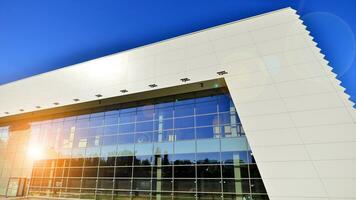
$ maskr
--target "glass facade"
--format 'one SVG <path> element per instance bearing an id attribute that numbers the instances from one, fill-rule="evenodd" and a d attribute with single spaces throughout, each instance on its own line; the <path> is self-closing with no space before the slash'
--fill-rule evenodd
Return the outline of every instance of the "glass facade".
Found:
<path id="1" fill-rule="evenodd" d="M 32 168 L 28 195 L 33 196 L 43 196 L 57 198 L 104 199 L 155 199 L 159 200 L 168 199 L 232 199 L 242 200 L 259 199 L 268 199 L 262 180 L 250 149 L 237 113 L 228 93 L 203 95 L 196 93 L 162 100 L 158 99 L 150 103 L 141 103 L 108 111 L 32 123 L 30 138 L 28 142 L 29 148 L 39 148 L 46 154 L 34 161 Z"/>

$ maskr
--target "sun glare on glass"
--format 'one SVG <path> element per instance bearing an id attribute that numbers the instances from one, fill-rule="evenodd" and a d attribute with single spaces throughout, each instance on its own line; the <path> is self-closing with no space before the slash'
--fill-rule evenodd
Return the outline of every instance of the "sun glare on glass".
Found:
<path id="1" fill-rule="evenodd" d="M 39 146 L 29 146 L 27 151 L 29 158 L 33 159 L 34 160 L 38 160 L 42 159 L 44 155 L 43 148 Z"/>

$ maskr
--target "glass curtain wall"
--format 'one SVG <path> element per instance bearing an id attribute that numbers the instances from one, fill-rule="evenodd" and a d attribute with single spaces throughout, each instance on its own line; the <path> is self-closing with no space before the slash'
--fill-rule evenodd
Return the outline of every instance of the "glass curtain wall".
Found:
<path id="1" fill-rule="evenodd" d="M 85 115 L 32 123 L 30 145 L 40 149 L 46 154 L 34 162 L 30 185 L 29 196 L 38 196 L 89 199 L 154 199 L 158 200 L 171 199 L 236 199 L 240 200 L 259 199 L 268 199 L 262 180 L 245 136 L 242 126 L 231 98 L 228 93 L 212 94 L 205 96 L 201 96 L 196 93 L 183 98 L 178 98 L 142 105 L 132 107 Z"/>

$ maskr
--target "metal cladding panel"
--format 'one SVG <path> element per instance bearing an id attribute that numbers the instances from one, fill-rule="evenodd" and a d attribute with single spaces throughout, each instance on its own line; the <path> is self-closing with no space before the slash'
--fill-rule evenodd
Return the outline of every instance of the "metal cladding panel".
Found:
<path id="1" fill-rule="evenodd" d="M 99 99 L 94 95 L 101 94 L 103 98 L 113 97 L 186 84 L 180 80 L 189 77 L 191 83 L 224 77 L 234 101 L 267 190 L 271 200 L 336 199 L 356 199 L 356 182 L 356 110 L 333 73 L 300 19 L 293 9 L 287 8 L 180 37 L 68 67 L 8 84 L 0 86 L 0 117 L 35 111 L 37 105 L 43 109 L 55 107 L 54 102 L 64 105 L 76 104 L 72 99 L 79 99 L 83 102 Z M 218 71 L 225 71 L 229 74 L 219 75 Z M 154 88 L 149 87 L 150 84 L 157 84 Z M 124 88 L 128 93 L 120 93 Z"/>

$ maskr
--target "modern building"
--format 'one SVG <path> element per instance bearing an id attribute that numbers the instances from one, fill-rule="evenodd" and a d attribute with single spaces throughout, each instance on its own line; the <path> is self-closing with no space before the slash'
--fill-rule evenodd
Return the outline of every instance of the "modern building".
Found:
<path id="1" fill-rule="evenodd" d="M 356 112 L 336 77 L 297 14 L 293 9 L 288 8 L 261 15 L 86 62 L 0 86 L 0 195 L 4 197 L 25 196 L 33 198 L 68 199 L 150 199 L 154 200 L 183 199 L 215 200 L 219 199 L 248 200 L 327 200 L 356 199 Z"/>

